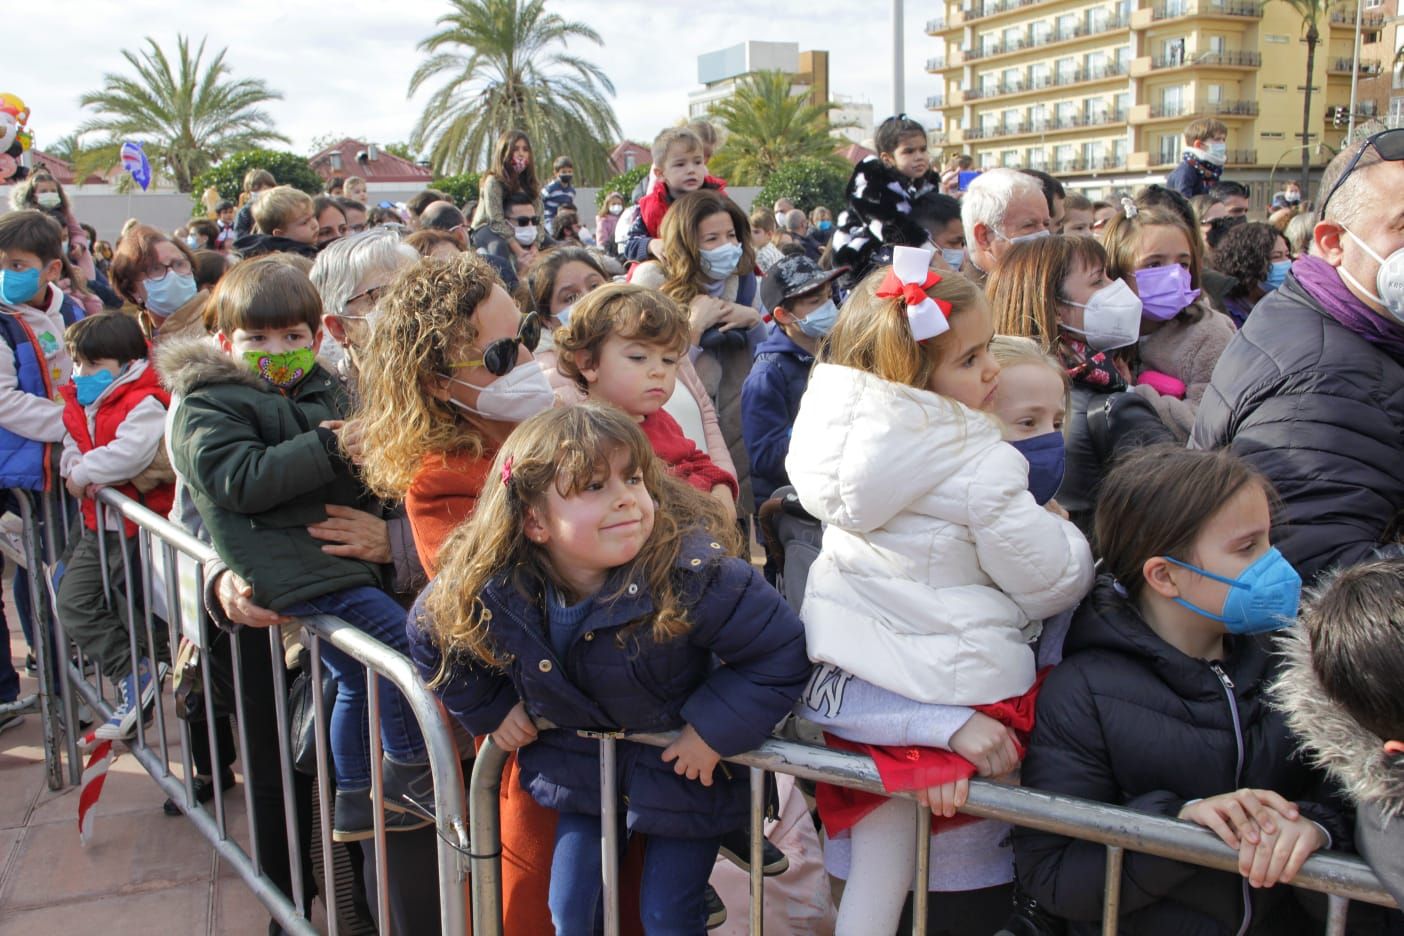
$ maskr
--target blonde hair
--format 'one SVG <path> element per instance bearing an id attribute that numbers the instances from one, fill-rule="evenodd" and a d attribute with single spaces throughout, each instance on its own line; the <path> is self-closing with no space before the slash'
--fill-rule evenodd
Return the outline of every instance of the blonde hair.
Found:
<path id="1" fill-rule="evenodd" d="M 493 580 L 503 578 L 522 595 L 539 597 L 547 583 L 569 591 L 544 547 L 529 540 L 523 528 L 529 511 L 545 512 L 550 488 L 567 499 L 610 468 L 610 459 L 622 449 L 628 457 L 627 473 L 639 472 L 656 505 L 652 530 L 636 556 L 621 569 L 620 588 L 637 582 L 647 589 L 654 612 L 619 633 L 615 639 L 640 649 L 644 638 L 660 643 L 685 634 L 691 628 L 683 598 L 675 587 L 674 568 L 687 535 L 700 529 L 733 556 L 740 548 L 739 535 L 718 502 L 669 475 L 633 419 L 612 405 L 588 403 L 545 411 L 519 424 L 498 454 L 472 517 L 456 529 L 441 548 L 437 579 L 425 602 L 430 630 L 446 664 L 433 682 L 442 683 L 451 659 L 468 655 L 495 667 L 503 664 L 491 639 L 490 616 L 480 596 Z M 599 598 L 607 603 L 619 598 L 617 593 Z"/>
<path id="2" fill-rule="evenodd" d="M 661 265 L 667 276 L 660 290 L 684 307 L 696 296 L 705 292 L 711 281 L 702 266 L 698 231 L 702 222 L 715 214 L 724 213 L 730 216 L 739 242 L 743 250 L 734 275 L 738 276 L 755 270 L 755 251 L 751 242 L 749 218 L 730 198 L 714 190 L 702 189 L 684 195 L 675 201 L 664 216 L 659 232 L 663 245 Z"/>
<path id="3" fill-rule="evenodd" d="M 310 214 L 314 212 L 314 203 L 311 196 L 291 186 L 283 185 L 266 191 L 253 206 L 252 212 L 256 227 L 263 234 L 271 235 L 276 230 L 284 230 L 303 213 Z"/>
<path id="4" fill-rule="evenodd" d="M 242 186 L 242 193 L 252 194 L 256 187 L 268 188 L 277 186 L 277 182 L 274 176 L 268 170 L 260 168 L 252 168 L 245 173 Z"/>
<path id="5" fill-rule="evenodd" d="M 1159 206 L 1139 206 L 1133 210 L 1126 207 L 1110 219 L 1102 235 L 1102 242 L 1107 254 L 1107 273 L 1109 277 L 1134 283 L 1140 234 L 1145 227 L 1166 226 L 1177 228 L 1185 236 L 1191 258 L 1189 269 L 1191 288 L 1199 289 L 1203 255 L 1203 240 L 1198 231 L 1192 230 L 1178 213 Z M 1189 323 L 1200 321 L 1211 311 L 1202 296 L 1175 316 L 1175 319 Z"/>
<path id="6" fill-rule="evenodd" d="M 378 496 L 402 499 L 426 455 L 462 450 L 479 457 L 484 447 L 481 437 L 459 418 L 454 406 L 428 393 L 462 351 L 476 341 L 479 333 L 472 312 L 501 286 L 492 268 L 474 253 L 465 252 L 448 261 L 421 260 L 401 271 L 379 303 L 374 327 L 359 360 L 359 410 L 355 417 L 363 423 L 365 458 L 362 467 L 362 479 Z"/>
<path id="7" fill-rule="evenodd" d="M 872 272 L 861 281 L 846 301 L 822 351 L 825 362 L 869 372 L 884 380 L 928 391 L 934 370 L 954 340 L 952 330 L 920 343 L 913 337 L 905 303 L 902 298 L 880 298 L 875 295 L 890 267 L 882 267 Z M 924 291 L 930 298 L 950 303 L 952 310 L 949 317 L 985 310 L 985 300 L 978 287 L 959 273 L 942 273 L 938 282 Z"/>
<path id="8" fill-rule="evenodd" d="M 672 127 L 663 130 L 655 138 L 651 146 L 651 156 L 655 167 L 661 171 L 662 165 L 666 160 L 670 150 L 675 147 L 680 147 L 684 153 L 705 152 L 704 142 L 690 127 Z"/>
<path id="9" fill-rule="evenodd" d="M 690 322 L 688 314 L 664 294 L 641 286 L 626 284 L 611 284 L 596 289 L 581 298 L 574 306 L 568 323 L 555 332 L 558 370 L 584 391 L 588 391 L 588 383 L 579 368 L 596 365 L 602 347 L 611 334 L 676 351 L 680 356 L 690 345 Z"/>
<path id="10" fill-rule="evenodd" d="M 1030 338 L 1005 335 L 997 335 L 993 340 L 990 347 L 991 354 L 1000 365 L 1002 371 L 1021 365 L 1035 365 L 1045 367 L 1056 373 L 1064 391 L 1064 413 L 1070 413 L 1072 408 L 1071 394 L 1072 384 L 1068 372 L 1056 357 L 1041 348 L 1037 342 Z M 1065 419 L 1064 432 L 1069 425 Z"/>

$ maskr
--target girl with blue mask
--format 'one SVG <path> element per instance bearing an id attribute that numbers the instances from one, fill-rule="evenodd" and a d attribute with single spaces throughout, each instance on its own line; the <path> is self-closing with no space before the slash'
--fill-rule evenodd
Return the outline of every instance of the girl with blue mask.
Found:
<path id="1" fill-rule="evenodd" d="M 1054 358 L 1041 352 L 1033 340 L 999 336 L 991 347 L 991 352 L 1001 365 L 1000 381 L 993 412 L 1002 422 L 1004 440 L 1022 453 L 1029 464 L 1029 489 L 1036 502 L 1066 517 L 1053 499 L 1063 480 L 1066 458 L 1063 428 L 1068 408 L 1069 381 L 1065 371 Z"/>
<path id="2" fill-rule="evenodd" d="M 1263 476 L 1228 450 L 1192 451 L 1176 445 L 1144 448 L 1120 460 L 1101 486 L 1095 523 L 1102 575 L 1073 618 L 1060 664 L 1044 685 L 1020 781 L 1029 788 L 1123 806 L 1204 826 L 1237 853 L 1237 874 L 1192 874 L 1190 868 L 1139 856 L 1127 858 L 1129 880 L 1159 880 L 1134 912 L 1139 931 L 1290 933 L 1301 911 L 1288 884 L 1310 855 L 1350 830 L 1343 808 L 1321 795 L 1325 777 L 1293 754 L 1296 744 L 1282 712 L 1270 705 L 1264 690 L 1276 671 L 1269 642 L 1249 636 L 1285 627 L 1295 620 L 1301 580 L 1271 544 L 1271 489 Z M 1028 895 L 1055 917 L 1069 916 L 1075 896 L 1101 887 L 1104 866 L 1076 860 L 1082 845 L 1047 832 L 1014 831 L 1015 866 Z"/>

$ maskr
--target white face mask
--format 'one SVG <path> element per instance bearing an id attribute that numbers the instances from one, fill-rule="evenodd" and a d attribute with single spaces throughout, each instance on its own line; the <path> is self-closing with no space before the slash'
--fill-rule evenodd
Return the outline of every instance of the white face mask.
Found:
<path id="1" fill-rule="evenodd" d="M 542 367 L 533 360 L 528 360 L 486 386 L 481 387 L 448 375 L 441 375 L 452 382 L 473 388 L 479 394 L 477 407 L 472 407 L 450 396 L 449 402 L 458 408 L 490 420 L 516 424 L 552 407 L 555 401 L 554 393 Z"/>
<path id="2" fill-rule="evenodd" d="M 516 241 L 523 246 L 530 246 L 536 242 L 538 229 L 536 225 L 521 226 L 514 227 L 513 231 Z"/>
<path id="3" fill-rule="evenodd" d="M 45 192 L 36 194 L 37 203 L 44 209 L 51 209 L 57 207 L 61 204 L 61 196 L 56 192 Z"/>
<path id="4" fill-rule="evenodd" d="M 1203 158 L 1212 163 L 1221 166 L 1225 164 L 1227 155 L 1227 146 L 1226 141 L 1212 141 L 1207 144 L 1203 152 Z"/>
<path id="5" fill-rule="evenodd" d="M 1011 238 L 1002 232 L 998 232 L 1000 237 L 1006 240 L 1011 244 L 1018 244 L 1038 240 L 1050 236 L 1050 232 L 1047 228 L 1027 234 L 1017 236 Z"/>
<path id="6" fill-rule="evenodd" d="M 617 216 L 621 214 L 623 210 L 623 206 L 618 204 L 614 204 L 609 206 L 608 210 L 609 214 Z"/>
<path id="7" fill-rule="evenodd" d="M 1399 322 L 1404 323 L 1404 248 L 1397 249 L 1386 258 L 1382 257 L 1353 232 L 1345 231 L 1366 253 L 1380 264 L 1376 279 L 1376 292 L 1372 292 L 1354 278 L 1342 265 L 1339 273 L 1369 298 L 1381 305 Z"/>
<path id="8" fill-rule="evenodd" d="M 1061 326 L 1064 330 L 1083 336 L 1088 346 L 1096 351 L 1108 351 L 1134 344 L 1138 340 L 1142 313 L 1142 302 L 1123 280 L 1117 279 L 1091 296 L 1086 304 L 1064 300 L 1065 304 L 1084 308 L 1084 328 L 1078 329 L 1065 324 Z"/>

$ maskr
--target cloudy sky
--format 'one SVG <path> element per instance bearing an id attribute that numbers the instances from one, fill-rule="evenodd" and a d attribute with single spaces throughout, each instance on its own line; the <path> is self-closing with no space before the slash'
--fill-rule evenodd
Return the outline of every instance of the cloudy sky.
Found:
<path id="1" fill-rule="evenodd" d="M 408 79 L 423 57 L 415 47 L 448 8 L 447 0 L 350 0 L 340 5 L 291 0 L 229 0 L 220 4 L 147 0 L 69 0 L 41 36 L 7 44 L 0 90 L 20 95 L 34 112 L 29 122 L 40 147 L 75 129 L 85 117 L 77 102 L 81 93 L 100 87 L 103 73 L 130 71 L 120 52 L 139 48 L 148 35 L 174 53 L 176 33 L 208 38 L 208 49 L 226 48 L 235 76 L 261 78 L 285 97 L 268 108 L 295 151 L 308 152 L 315 138 L 346 135 L 383 143 L 407 139 L 427 92 L 407 99 Z M 775 2 L 632 0 L 548 0 L 548 10 L 592 25 L 602 35 L 604 46 L 571 49 L 602 66 L 616 86 L 615 110 L 626 137 L 645 141 L 686 113 L 687 91 L 697 88 L 696 55 L 750 39 L 799 42 L 801 49 L 829 49 L 832 93 L 871 100 L 878 120 L 892 111 L 890 3 L 846 0 L 782 0 Z M 907 3 L 907 108 L 917 114 L 936 80 L 920 70 L 937 43 L 922 33 L 922 24 L 938 5 Z"/>

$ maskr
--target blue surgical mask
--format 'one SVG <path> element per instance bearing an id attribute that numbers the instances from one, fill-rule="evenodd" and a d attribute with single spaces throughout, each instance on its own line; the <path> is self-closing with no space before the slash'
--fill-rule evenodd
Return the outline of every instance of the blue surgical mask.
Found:
<path id="1" fill-rule="evenodd" d="M 965 260 L 965 248 L 940 248 L 940 252 L 944 260 L 954 270 L 959 271 Z"/>
<path id="2" fill-rule="evenodd" d="M 564 327 L 568 325 L 573 311 L 574 302 L 557 312 L 555 317 L 559 323 L 559 327 Z"/>
<path id="3" fill-rule="evenodd" d="M 804 318 L 795 321 L 803 334 L 814 339 L 821 339 L 828 335 L 836 321 L 839 312 L 836 305 L 831 298 L 820 306 L 810 311 Z"/>
<path id="4" fill-rule="evenodd" d="M 833 222 L 828 220 L 822 220 L 817 223 L 818 230 L 823 231 L 827 231 L 831 229 L 833 225 Z"/>
<path id="5" fill-rule="evenodd" d="M 1254 634 L 1281 629 L 1292 624 L 1297 615 L 1302 584 L 1301 577 L 1276 547 L 1270 549 L 1250 565 L 1235 579 L 1223 577 L 1167 556 L 1167 561 L 1230 586 L 1220 613 L 1216 614 L 1193 604 L 1182 598 L 1173 599 L 1176 603 L 1202 616 L 1225 625 L 1228 632 L 1234 634 Z"/>
<path id="6" fill-rule="evenodd" d="M 41 273 L 38 267 L 20 271 L 0 270 L 0 300 L 10 305 L 20 305 L 26 303 L 39 292 L 41 281 Z"/>
<path id="7" fill-rule="evenodd" d="M 159 316 L 168 317 L 180 308 L 196 294 L 197 288 L 193 274 L 178 274 L 169 270 L 161 279 L 145 279 L 144 284 L 146 291 L 145 308 Z"/>
<path id="8" fill-rule="evenodd" d="M 1029 490 L 1039 505 L 1044 505 L 1054 497 L 1063 480 L 1065 469 L 1065 441 L 1062 432 L 1055 431 L 1026 439 L 1010 441 L 1011 445 L 1022 453 L 1029 464 Z"/>
<path id="9" fill-rule="evenodd" d="M 95 402 L 116 380 L 116 376 L 107 370 L 100 370 L 94 373 L 81 375 L 74 372 L 72 378 L 76 392 L 76 397 L 79 404 L 86 407 Z"/>
<path id="10" fill-rule="evenodd" d="M 718 247 L 700 250 L 701 265 L 708 278 L 714 281 L 725 279 L 735 273 L 740 260 L 744 251 L 740 243 L 729 243 Z"/>
<path id="11" fill-rule="evenodd" d="M 1282 286 L 1293 262 L 1287 259 L 1271 263 L 1267 277 L 1263 284 L 1264 289 L 1268 291 L 1276 290 Z"/>

